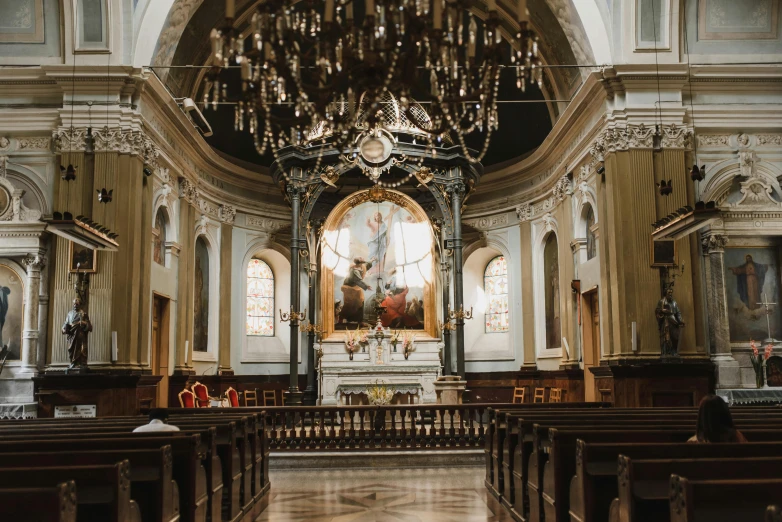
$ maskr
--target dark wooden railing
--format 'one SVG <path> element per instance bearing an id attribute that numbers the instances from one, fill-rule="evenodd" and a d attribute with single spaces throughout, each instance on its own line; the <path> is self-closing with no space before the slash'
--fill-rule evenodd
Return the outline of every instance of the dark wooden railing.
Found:
<path id="1" fill-rule="evenodd" d="M 265 407 L 267 441 L 271 450 L 288 451 L 316 450 L 369 449 L 467 449 L 482 448 L 485 442 L 486 412 L 489 405 L 470 404 L 466 405 L 399 405 L 377 406 L 291 407 Z"/>

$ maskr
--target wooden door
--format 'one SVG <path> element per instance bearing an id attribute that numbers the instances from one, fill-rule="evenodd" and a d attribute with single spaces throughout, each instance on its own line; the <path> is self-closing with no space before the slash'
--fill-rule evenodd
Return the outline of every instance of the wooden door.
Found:
<path id="1" fill-rule="evenodd" d="M 582 300 L 583 308 L 582 312 L 583 336 L 584 348 L 583 352 L 584 358 L 585 400 L 590 401 L 600 400 L 596 393 L 594 376 L 589 370 L 589 368 L 600 364 L 601 349 L 600 342 L 600 321 L 598 297 L 598 292 L 595 290 L 582 295 Z"/>
<path id="2" fill-rule="evenodd" d="M 153 374 L 162 376 L 157 388 L 157 396 L 156 405 L 159 407 L 168 407 L 169 353 L 169 307 L 170 299 L 154 294 L 153 299 L 152 335 L 152 347 L 151 351 L 152 367 Z"/>

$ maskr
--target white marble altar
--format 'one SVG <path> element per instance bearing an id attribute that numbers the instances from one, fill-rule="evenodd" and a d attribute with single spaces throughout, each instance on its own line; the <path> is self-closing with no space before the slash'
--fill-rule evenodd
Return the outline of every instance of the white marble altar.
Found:
<path id="1" fill-rule="evenodd" d="M 423 338 L 415 340 L 415 348 L 405 360 L 401 339 L 397 345 L 395 353 L 390 341 L 390 331 L 385 329 L 382 337 L 376 336 L 377 332 L 370 332 L 369 341 L 363 348 L 354 353 L 352 361 L 343 341 L 337 340 L 327 340 L 322 343 L 323 355 L 321 362 L 322 381 L 322 405 L 331 405 L 344 404 L 348 395 L 364 393 L 367 388 L 377 383 L 387 385 L 399 393 L 415 395 L 415 403 L 437 403 L 434 382 L 441 374 L 441 366 L 440 355 L 443 345 L 439 339 Z"/>

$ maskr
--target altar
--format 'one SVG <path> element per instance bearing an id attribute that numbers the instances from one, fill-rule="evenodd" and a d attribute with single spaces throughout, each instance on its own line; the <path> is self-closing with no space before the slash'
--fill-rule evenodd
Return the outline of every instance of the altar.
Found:
<path id="1" fill-rule="evenodd" d="M 416 341 L 415 348 L 406 359 L 398 344 L 396 353 L 387 337 L 381 340 L 370 337 L 369 343 L 354 353 L 352 361 L 344 342 L 326 342 L 322 343 L 323 355 L 321 362 L 321 405 L 335 405 L 367 403 L 367 390 L 376 386 L 385 386 L 394 392 L 394 403 L 407 403 L 409 399 L 418 404 L 436 402 L 434 382 L 441 374 L 440 354 L 443 347 L 442 342 L 436 339 Z M 376 349 L 379 342 L 381 350 Z"/>

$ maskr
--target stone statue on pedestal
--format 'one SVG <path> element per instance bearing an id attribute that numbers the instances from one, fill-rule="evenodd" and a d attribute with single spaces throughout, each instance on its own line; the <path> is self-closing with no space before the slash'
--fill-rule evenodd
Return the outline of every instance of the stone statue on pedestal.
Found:
<path id="1" fill-rule="evenodd" d="M 683 328 L 684 324 L 680 310 L 677 303 L 673 297 L 673 283 L 666 286 L 666 292 L 664 297 L 658 302 L 655 313 L 657 319 L 660 336 L 661 348 L 661 353 L 662 357 L 667 357 L 678 356 L 678 348 L 681 328 Z"/>
<path id="2" fill-rule="evenodd" d="M 66 317 L 62 329 L 62 333 L 66 335 L 68 346 L 68 352 L 71 363 L 69 368 L 82 367 L 87 365 L 88 347 L 88 335 L 92 330 L 92 325 L 88 315 L 81 307 L 82 303 L 81 299 L 77 297 L 73 302 L 73 307 Z"/>

